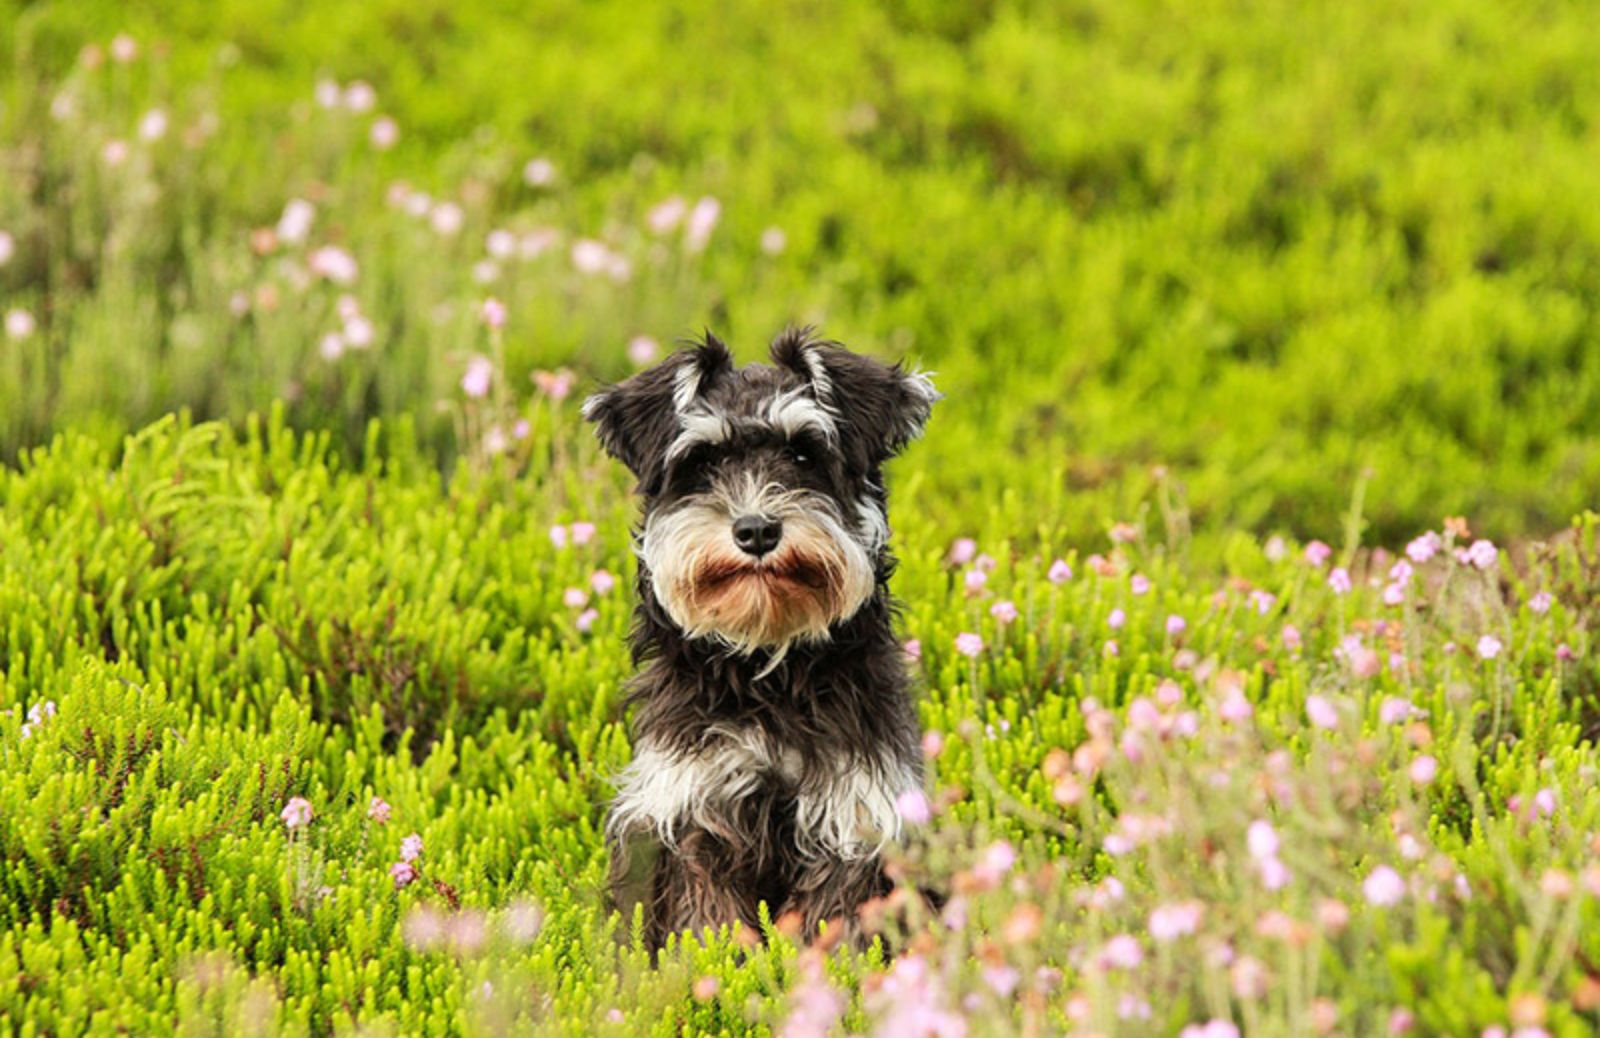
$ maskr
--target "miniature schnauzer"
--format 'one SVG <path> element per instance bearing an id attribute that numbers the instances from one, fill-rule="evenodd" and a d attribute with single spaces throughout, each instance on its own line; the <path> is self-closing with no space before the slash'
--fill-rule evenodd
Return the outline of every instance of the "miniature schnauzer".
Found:
<path id="1" fill-rule="evenodd" d="M 923 783 L 918 732 L 887 585 L 892 569 L 882 464 L 920 434 L 938 395 L 923 374 L 910 373 L 791 329 L 771 344 L 771 364 L 736 368 L 727 347 L 711 336 L 587 400 L 583 411 L 606 450 L 636 475 L 645 510 L 635 538 L 639 564 L 633 649 L 634 759 L 621 775 L 607 823 L 614 898 L 626 912 L 643 901 L 647 943 L 658 949 L 671 934 L 741 922 L 754 933 L 763 901 L 775 920 L 793 912 L 810 936 L 825 919 L 853 934 L 860 903 L 889 891 L 880 852 L 902 832 L 897 799 Z"/>

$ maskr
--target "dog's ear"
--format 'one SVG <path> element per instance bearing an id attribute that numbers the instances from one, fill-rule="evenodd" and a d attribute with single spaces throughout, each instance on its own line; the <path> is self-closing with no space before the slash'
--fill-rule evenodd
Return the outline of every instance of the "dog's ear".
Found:
<path id="1" fill-rule="evenodd" d="M 934 403 L 941 398 L 926 373 L 904 371 L 900 364 L 891 365 L 851 352 L 838 343 L 815 339 L 810 328 L 788 329 L 773 342 L 770 353 L 774 362 L 807 380 L 819 404 L 842 423 L 841 447 L 859 467 L 870 469 L 898 452 L 922 433 Z"/>
<path id="2" fill-rule="evenodd" d="M 659 490 L 667 451 L 683 427 L 682 418 L 700 396 L 733 367 L 732 355 L 723 343 L 707 332 L 703 340 L 673 353 L 659 364 L 590 396 L 582 407 L 583 418 L 596 424 L 598 438 L 606 451 L 633 471 L 646 494 Z"/>

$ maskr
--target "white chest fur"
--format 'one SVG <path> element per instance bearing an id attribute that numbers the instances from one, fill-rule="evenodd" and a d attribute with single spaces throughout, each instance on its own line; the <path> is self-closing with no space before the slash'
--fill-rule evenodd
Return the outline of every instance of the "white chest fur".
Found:
<path id="1" fill-rule="evenodd" d="M 717 730 L 693 752 L 671 751 L 643 741 L 633 760 L 618 777 L 618 788 L 608 825 L 615 837 L 648 830 L 670 847 L 685 824 L 714 828 L 720 813 L 744 799 L 770 789 L 775 780 L 793 791 L 800 854 L 809 857 L 861 858 L 876 854 L 885 843 L 899 838 L 903 829 L 896 798 L 918 785 L 916 777 L 909 767 L 889 760 L 823 760 L 806 767 L 798 750 L 778 747 L 756 729 Z"/>

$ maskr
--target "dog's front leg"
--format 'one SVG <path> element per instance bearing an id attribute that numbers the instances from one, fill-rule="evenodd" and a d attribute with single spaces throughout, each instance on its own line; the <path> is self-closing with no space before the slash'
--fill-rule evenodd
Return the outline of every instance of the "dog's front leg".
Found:
<path id="1" fill-rule="evenodd" d="M 717 835 L 696 826 L 680 834 L 672 847 L 662 849 L 655 863 L 652 902 L 647 932 L 651 947 L 661 948 L 669 935 L 689 931 L 697 934 L 739 922 L 754 933 L 759 927 L 759 893 L 756 879 L 735 848 Z"/>
<path id="2" fill-rule="evenodd" d="M 843 938 L 854 943 L 861 937 L 859 911 L 863 903 L 887 894 L 892 888 L 879 855 L 873 854 L 858 858 L 824 857 L 803 861 L 791 881 L 789 899 L 782 912 L 795 912 L 800 918 L 807 941 L 816 937 L 821 923 L 843 927 Z"/>

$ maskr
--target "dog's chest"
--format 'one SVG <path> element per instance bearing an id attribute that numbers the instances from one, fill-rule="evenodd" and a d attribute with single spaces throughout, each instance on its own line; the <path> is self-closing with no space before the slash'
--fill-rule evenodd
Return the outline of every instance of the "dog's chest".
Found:
<path id="1" fill-rule="evenodd" d="M 872 852 L 901 832 L 896 798 L 917 784 L 912 769 L 887 759 L 861 760 L 819 751 L 808 758 L 793 746 L 781 746 L 756 728 L 716 730 L 694 750 L 670 750 L 647 743 L 641 745 L 632 764 L 621 775 L 611 818 L 612 828 L 622 831 L 650 829 L 670 844 L 686 824 L 715 829 L 742 802 L 755 796 L 776 796 L 793 802 L 799 847 L 849 858 Z"/>

